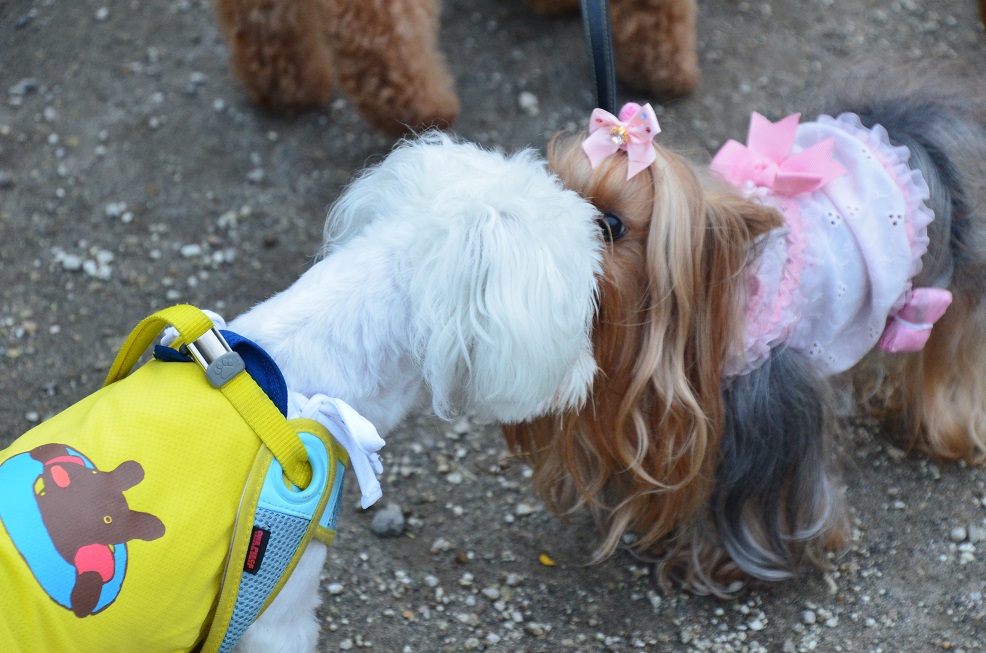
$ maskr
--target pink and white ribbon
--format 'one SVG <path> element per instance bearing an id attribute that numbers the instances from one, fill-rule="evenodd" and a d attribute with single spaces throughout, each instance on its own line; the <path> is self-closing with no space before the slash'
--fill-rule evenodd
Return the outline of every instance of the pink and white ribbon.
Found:
<path id="1" fill-rule="evenodd" d="M 588 157 L 592 168 L 597 167 L 604 159 L 620 150 L 627 152 L 628 158 L 627 178 L 628 180 L 654 162 L 656 154 L 651 141 L 661 130 L 650 104 L 641 105 L 634 103 L 627 103 L 621 109 L 619 118 L 602 109 L 596 108 L 591 114 L 589 126 L 589 136 L 583 141 L 582 148 Z"/>
<path id="2" fill-rule="evenodd" d="M 933 324 L 942 316 L 952 301 L 952 294 L 948 290 L 931 287 L 914 289 L 909 295 L 904 306 L 890 316 L 880 341 L 880 348 L 888 352 L 916 352 L 923 348 L 930 336 Z"/>
<path id="3" fill-rule="evenodd" d="M 710 168 L 728 182 L 740 189 L 750 184 L 756 187 L 766 187 L 781 195 L 791 196 L 819 189 L 835 178 L 847 173 L 846 168 L 832 158 L 833 139 L 829 138 L 799 152 L 792 154 L 800 114 L 794 114 L 774 123 L 754 111 L 751 117 L 746 146 L 734 140 L 728 141 L 713 158 Z"/>

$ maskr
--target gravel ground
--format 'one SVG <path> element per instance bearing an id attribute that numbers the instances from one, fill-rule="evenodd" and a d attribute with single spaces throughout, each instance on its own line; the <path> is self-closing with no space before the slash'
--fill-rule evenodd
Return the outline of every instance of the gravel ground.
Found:
<path id="1" fill-rule="evenodd" d="M 363 127 L 344 98 L 327 110 L 286 120 L 256 112 L 233 81 L 209 3 L 201 0 L 0 0 L 0 397 L 0 444 L 97 388 L 119 343 L 135 322 L 156 308 L 183 300 L 233 315 L 290 283 L 304 269 L 318 245 L 324 211 L 354 170 L 386 153 L 392 141 Z M 340 534 L 324 573 L 323 649 L 416 652 L 771 651 L 982 651 L 986 646 L 986 472 L 958 465 L 942 466 L 891 448 L 875 424 L 852 422 L 848 493 L 855 511 L 852 547 L 827 573 L 748 592 L 727 602 L 656 588 L 648 565 L 625 554 L 588 566 L 593 531 L 581 516 L 563 524 L 532 500 L 523 466 L 505 463 L 497 429 L 464 420 L 452 426 L 418 414 L 388 439 L 383 505 L 363 512 L 350 486 Z M 662 108 L 662 138 L 702 151 L 744 133 L 750 109 L 776 116 L 802 108 L 822 71 L 864 53 L 905 60 L 961 58 L 981 68 L 986 64 L 986 44 L 973 0 L 816 0 L 760 2 L 702 1 L 699 36 L 705 78 L 694 97 Z M 510 150 L 543 143 L 552 130 L 584 122 L 593 104 L 577 19 L 538 20 L 517 0 L 447 0 L 442 39 L 463 97 L 463 114 L 456 130 L 466 138 Z M 641 99 L 622 88 L 623 99 Z"/>

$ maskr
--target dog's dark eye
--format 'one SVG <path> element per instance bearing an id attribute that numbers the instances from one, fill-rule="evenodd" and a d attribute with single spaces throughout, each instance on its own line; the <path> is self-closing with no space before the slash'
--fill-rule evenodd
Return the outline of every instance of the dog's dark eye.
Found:
<path id="1" fill-rule="evenodd" d="M 617 217 L 611 214 L 604 214 L 603 218 L 596 219 L 603 233 L 604 239 L 610 243 L 615 242 L 624 236 L 626 232 L 626 228 L 621 220 Z"/>

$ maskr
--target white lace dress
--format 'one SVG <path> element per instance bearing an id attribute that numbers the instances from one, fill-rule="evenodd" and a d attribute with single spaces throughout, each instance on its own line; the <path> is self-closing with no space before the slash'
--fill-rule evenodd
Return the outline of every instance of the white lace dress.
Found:
<path id="1" fill-rule="evenodd" d="M 764 187 L 744 186 L 745 192 L 778 209 L 785 217 L 785 226 L 765 236 L 763 254 L 749 280 L 743 351 L 731 364 L 726 374 L 743 374 L 758 368 L 767 358 L 771 349 L 783 343 L 807 356 L 824 376 L 839 373 L 853 366 L 880 340 L 889 317 L 902 308 L 910 293 L 912 278 L 920 272 L 928 243 L 927 227 L 935 216 L 925 203 L 930 193 L 921 172 L 908 167 L 909 149 L 891 145 L 883 127 L 865 128 L 856 115 L 845 113 L 836 118 L 822 115 L 814 122 L 798 124 L 793 152 L 797 152 L 828 139 L 833 139 L 832 158 L 849 171 L 816 190 L 791 196 L 780 195 Z"/>

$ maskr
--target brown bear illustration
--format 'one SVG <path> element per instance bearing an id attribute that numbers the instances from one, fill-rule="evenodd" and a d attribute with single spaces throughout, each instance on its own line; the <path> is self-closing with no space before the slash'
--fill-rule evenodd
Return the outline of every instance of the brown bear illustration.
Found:
<path id="1" fill-rule="evenodd" d="M 43 464 L 44 469 L 36 485 L 36 498 L 43 521 L 56 550 L 70 564 L 76 568 L 76 581 L 71 594 L 72 612 L 80 618 L 92 614 L 97 605 L 103 585 L 115 575 L 113 547 L 135 539 L 149 541 L 163 537 L 165 525 L 155 515 L 130 510 L 123 492 L 144 480 L 144 469 L 135 461 L 125 461 L 111 471 L 101 471 L 87 467 L 82 459 L 66 446 L 59 444 L 46 444 L 31 450 L 30 456 Z"/>

